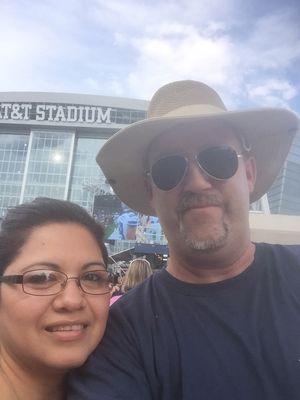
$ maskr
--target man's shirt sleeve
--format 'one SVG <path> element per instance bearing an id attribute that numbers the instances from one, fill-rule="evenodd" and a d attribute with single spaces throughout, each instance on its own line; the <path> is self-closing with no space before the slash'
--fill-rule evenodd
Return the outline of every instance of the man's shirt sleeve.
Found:
<path id="1" fill-rule="evenodd" d="M 68 400 L 142 400 L 150 400 L 152 397 L 151 392 L 144 369 L 139 349 L 143 344 L 139 342 L 130 320 L 123 314 L 123 311 L 117 303 L 112 308 L 105 335 L 101 343 L 89 358 L 84 366 L 70 374 L 69 385 Z"/>

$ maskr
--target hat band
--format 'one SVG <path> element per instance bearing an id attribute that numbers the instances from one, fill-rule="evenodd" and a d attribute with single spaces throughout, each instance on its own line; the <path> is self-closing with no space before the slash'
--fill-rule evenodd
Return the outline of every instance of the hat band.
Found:
<path id="1" fill-rule="evenodd" d="M 204 115 L 217 114 L 221 113 L 226 112 L 226 109 L 224 109 L 208 104 L 192 104 L 194 105 L 190 105 L 177 108 L 169 112 L 164 115 L 166 117 L 171 117 L 190 116 L 195 116 Z"/>

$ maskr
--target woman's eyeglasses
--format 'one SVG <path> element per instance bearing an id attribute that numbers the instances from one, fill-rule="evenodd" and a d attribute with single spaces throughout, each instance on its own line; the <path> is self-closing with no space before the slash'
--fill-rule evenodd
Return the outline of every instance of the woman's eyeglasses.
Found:
<path id="1" fill-rule="evenodd" d="M 103 295 L 110 292 L 109 283 L 109 275 L 106 270 L 103 269 L 87 271 L 83 273 L 78 277 L 69 277 L 63 272 L 45 269 L 29 270 L 21 275 L 6 275 L 0 276 L 0 283 L 15 284 L 22 284 L 23 291 L 28 294 L 38 296 L 56 295 L 65 289 L 68 280 L 72 279 L 77 281 L 78 286 L 85 293 L 95 295 Z"/>
<path id="2" fill-rule="evenodd" d="M 216 180 L 227 180 L 234 176 L 238 168 L 238 159 L 244 156 L 237 153 L 233 148 L 226 146 L 214 146 L 200 151 L 195 157 L 197 163 L 200 169 L 208 176 Z M 150 170 L 146 171 L 146 174 L 151 176 L 154 183 L 160 190 L 168 191 L 178 186 L 185 176 L 188 168 L 189 160 L 182 155 L 176 154 L 163 157 L 153 164 Z"/>

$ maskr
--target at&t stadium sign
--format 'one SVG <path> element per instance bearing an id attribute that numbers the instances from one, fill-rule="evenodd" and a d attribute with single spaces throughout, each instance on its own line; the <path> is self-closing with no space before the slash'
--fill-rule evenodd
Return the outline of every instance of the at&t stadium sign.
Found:
<path id="1" fill-rule="evenodd" d="M 33 103 L 14 103 L 2 102 L 0 105 L 0 120 L 37 121 L 43 121 L 71 123 L 105 124 L 111 124 L 111 114 L 112 108 L 107 107 L 76 105 L 43 104 Z"/>

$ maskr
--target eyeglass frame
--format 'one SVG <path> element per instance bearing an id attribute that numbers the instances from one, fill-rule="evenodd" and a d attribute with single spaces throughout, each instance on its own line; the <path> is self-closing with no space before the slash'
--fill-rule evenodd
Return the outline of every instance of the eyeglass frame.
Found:
<path id="1" fill-rule="evenodd" d="M 153 183 L 158 189 L 166 192 L 170 191 L 174 189 L 179 185 L 180 185 L 186 176 L 191 161 L 194 161 L 202 172 L 209 178 L 218 181 L 225 181 L 229 179 L 234 176 L 237 171 L 229 178 L 218 178 L 208 173 L 201 165 L 198 160 L 198 157 L 201 152 L 206 150 L 210 148 L 221 147 L 225 147 L 223 146 L 212 146 L 205 149 L 199 151 L 198 153 L 191 157 L 186 156 L 181 153 L 172 153 L 159 158 L 153 163 L 149 169 L 144 170 L 144 175 L 149 178 L 150 178 Z M 152 169 L 154 165 L 158 162 L 167 158 L 171 157 L 174 156 L 179 156 L 185 160 L 186 164 L 184 172 L 181 178 L 175 186 L 170 189 L 165 190 L 160 188 L 156 184 L 152 176 Z M 234 151 L 236 155 L 238 160 L 244 157 L 244 155 L 251 150 L 245 150 L 240 153 L 238 153 L 235 149 L 230 146 L 225 146 L 229 148 Z"/>
<path id="2" fill-rule="evenodd" d="M 91 293 L 84 290 L 81 284 L 80 279 L 83 274 L 99 271 L 106 272 L 108 271 L 106 269 L 102 269 L 92 270 L 81 273 L 78 277 L 70 276 L 70 277 L 65 273 L 61 271 L 56 271 L 44 269 L 37 269 L 33 270 L 28 270 L 22 274 L 14 275 L 0 275 L 0 283 L 15 284 L 21 284 L 23 292 L 30 295 L 35 296 L 53 296 L 57 295 L 65 290 L 68 280 L 77 280 L 77 285 L 83 293 L 91 295 L 104 295 L 110 293 L 110 289 L 103 293 Z M 58 292 L 49 294 L 35 294 L 26 292 L 24 288 L 24 275 L 30 272 L 34 272 L 37 271 L 51 271 L 57 273 L 66 277 L 65 281 L 61 284 L 61 288 Z M 110 275 L 108 272 L 108 284 Z"/>

